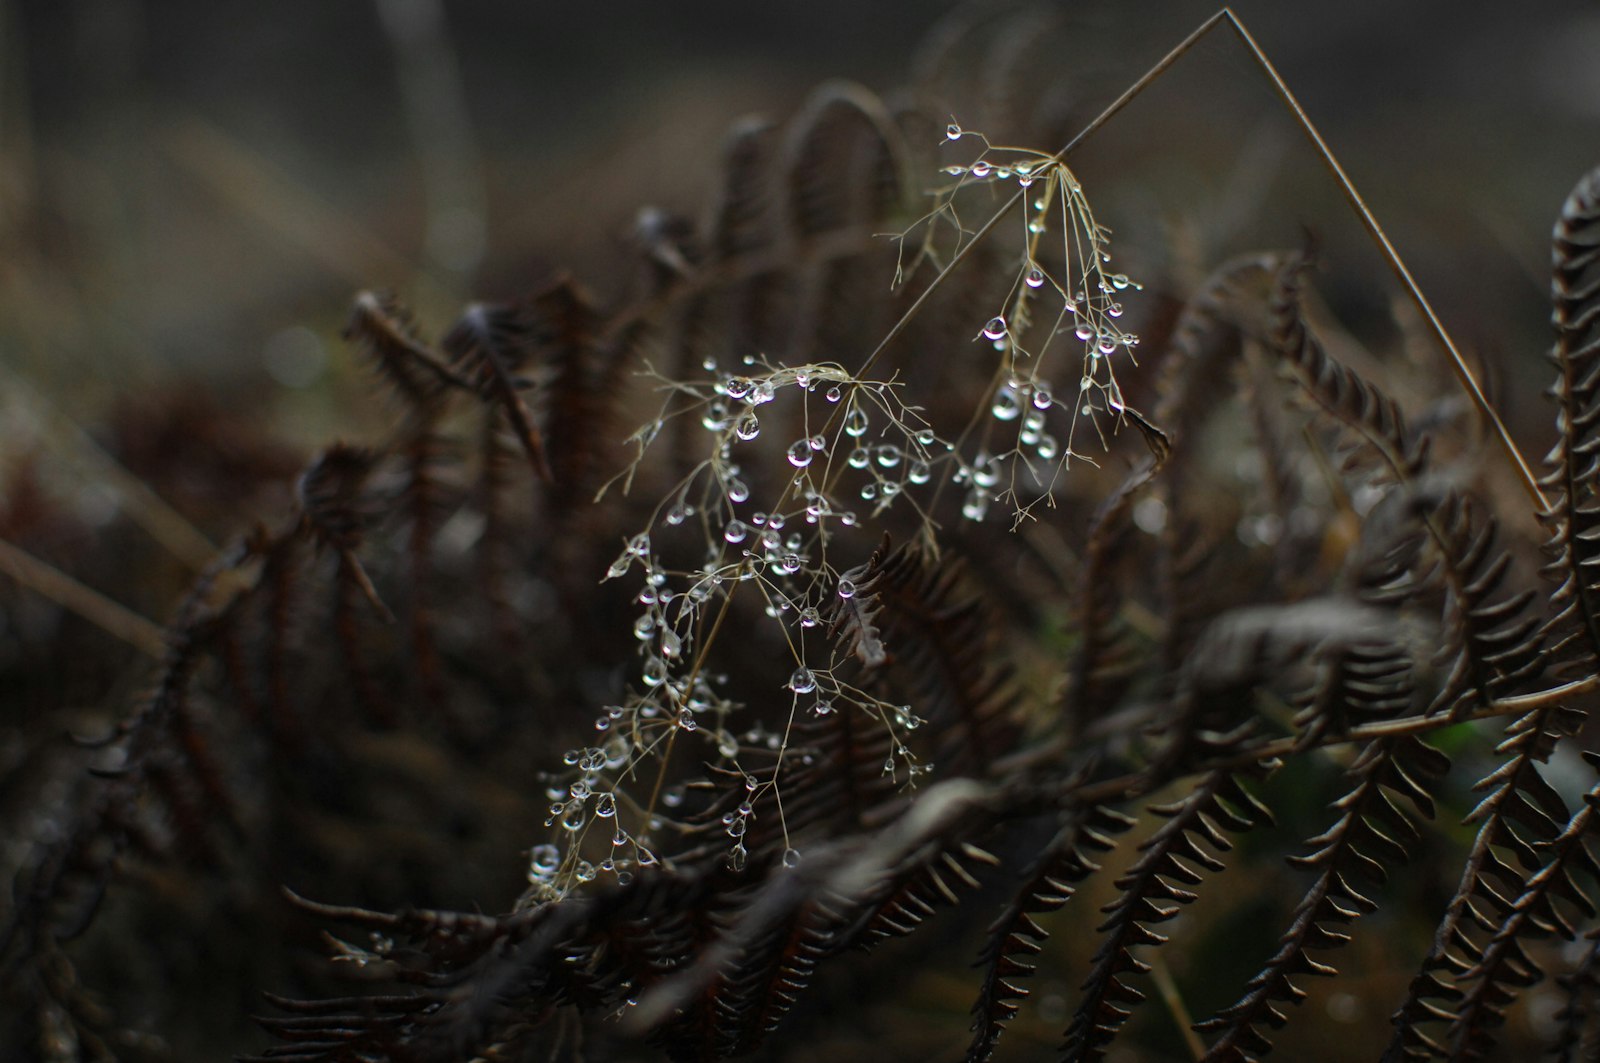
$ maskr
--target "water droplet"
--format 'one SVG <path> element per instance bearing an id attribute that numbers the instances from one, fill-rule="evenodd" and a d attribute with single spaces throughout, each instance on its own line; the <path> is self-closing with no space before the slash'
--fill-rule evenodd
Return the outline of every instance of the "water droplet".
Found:
<path id="1" fill-rule="evenodd" d="M 857 469 L 866 468 L 870 461 L 869 451 L 863 447 L 856 447 L 850 453 L 847 458 L 847 464 L 851 467 Z"/>
<path id="2" fill-rule="evenodd" d="M 1051 406 L 1053 399 L 1051 386 L 1048 381 L 1040 380 L 1035 383 L 1032 398 L 1032 404 L 1039 410 L 1046 410 Z"/>
<path id="3" fill-rule="evenodd" d="M 724 530 L 724 539 L 731 544 L 736 544 L 744 541 L 748 533 L 748 528 L 742 521 L 735 519 L 729 521 Z"/>
<path id="4" fill-rule="evenodd" d="M 1112 302 L 1106 307 L 1106 311 L 1109 316 L 1113 318 L 1121 317 L 1124 312 L 1122 304 L 1118 302 Z"/>
<path id="5" fill-rule="evenodd" d="M 970 172 L 973 177 L 981 179 L 988 177 L 992 170 L 991 164 L 981 159 L 971 165 Z"/>
<path id="6" fill-rule="evenodd" d="M 731 502 L 741 503 L 747 500 L 749 496 L 749 487 L 745 482 L 735 476 L 728 481 L 727 496 Z"/>
<path id="7" fill-rule="evenodd" d="M 1030 221 L 1027 227 L 1029 232 L 1034 234 L 1043 233 L 1046 228 L 1045 223 L 1041 220 L 1037 220 Z"/>
<path id="8" fill-rule="evenodd" d="M 1116 350 L 1117 344 L 1116 340 L 1111 334 L 1103 334 L 1098 343 L 1097 348 L 1100 353 L 1104 355 L 1110 355 Z"/>
<path id="9" fill-rule="evenodd" d="M 1002 386 L 996 393 L 991 409 L 991 413 L 994 418 L 1001 421 L 1010 421 L 1016 419 L 1021 411 L 1017 396 L 1014 390 L 1008 386 Z"/>
<path id="10" fill-rule="evenodd" d="M 916 441 L 920 446 L 927 447 L 931 446 L 935 443 L 937 438 L 935 432 L 930 428 L 925 428 L 917 432 L 915 436 Z"/>
<path id="11" fill-rule="evenodd" d="M 785 555 L 780 564 L 781 570 L 786 574 L 792 574 L 798 571 L 802 566 L 802 560 L 800 556 L 796 554 L 791 553 Z"/>
<path id="12" fill-rule="evenodd" d="M 651 638 L 656 626 L 655 618 L 648 613 L 639 617 L 636 621 L 633 628 L 635 637 L 640 640 L 647 640 Z"/>
<path id="13" fill-rule="evenodd" d="M 568 806 L 561 815 L 560 824 L 563 829 L 571 832 L 575 832 L 581 829 L 586 820 L 586 813 L 583 805 L 575 803 Z"/>
<path id="14" fill-rule="evenodd" d="M 530 853 L 529 875 L 530 881 L 545 880 L 559 868 L 562 856 L 556 846 L 549 844 L 542 844 L 531 848 Z"/>
<path id="15" fill-rule="evenodd" d="M 861 499 L 865 501 L 872 501 L 876 499 L 878 491 L 876 483 L 869 483 L 862 486 L 859 493 Z"/>
<path id="16" fill-rule="evenodd" d="M 1038 456 L 1043 460 L 1052 460 L 1059 454 L 1059 444 L 1053 436 L 1045 435 L 1039 441 L 1037 449 Z"/>
<path id="17" fill-rule="evenodd" d="M 1045 283 L 1045 276 L 1041 269 L 1034 267 L 1029 270 L 1025 278 L 1025 284 L 1031 288 L 1039 288 Z"/>
<path id="18" fill-rule="evenodd" d="M 752 440 L 760 434 L 760 421 L 754 413 L 746 413 L 738 422 L 735 428 L 735 433 L 739 439 L 746 441 Z"/>
<path id="19" fill-rule="evenodd" d="M 746 400 L 749 405 L 754 406 L 773 401 L 775 394 L 775 386 L 769 381 L 762 381 L 753 388 Z"/>
<path id="20" fill-rule="evenodd" d="M 828 389 L 824 396 L 827 402 L 832 403 L 837 403 L 842 397 L 842 390 L 837 386 L 833 386 Z"/>
<path id="21" fill-rule="evenodd" d="M 856 514 L 852 511 L 846 511 L 838 515 L 841 524 L 848 527 L 852 527 L 856 525 L 858 519 Z"/>
<path id="22" fill-rule="evenodd" d="M 668 787 L 662 794 L 662 804 L 669 808 L 676 808 L 682 805 L 685 797 L 685 790 L 681 784 Z"/>
<path id="23" fill-rule="evenodd" d="M 984 337 L 991 340 L 997 340 L 1005 337 L 1007 330 L 1007 324 L 1003 316 L 996 315 L 987 323 L 982 331 Z"/>
<path id="24" fill-rule="evenodd" d="M 726 406 L 720 402 L 712 402 L 702 418 L 702 426 L 706 429 L 712 431 L 720 431 L 726 428 L 729 422 Z"/>
<path id="25" fill-rule="evenodd" d="M 1074 333 L 1077 339 L 1084 341 L 1089 341 L 1094 337 L 1095 333 L 1093 328 L 1088 323 L 1079 323 L 1075 328 Z"/>
<path id="26" fill-rule="evenodd" d="M 852 407 L 848 412 L 845 418 L 843 427 L 846 434 L 852 437 L 859 437 L 865 434 L 869 426 L 869 419 L 866 413 L 858 407 Z"/>
<path id="27" fill-rule="evenodd" d="M 943 172 L 948 175 L 953 176 L 961 176 L 967 173 L 966 167 L 957 165 L 952 165 L 944 168 Z"/>
<path id="28" fill-rule="evenodd" d="M 967 494 L 963 503 L 962 513 L 965 518 L 974 521 L 982 521 L 987 511 L 989 500 L 988 492 L 979 487 L 973 487 Z"/>
<path id="29" fill-rule="evenodd" d="M 931 478 L 931 470 L 927 462 L 916 460 L 908 467 L 907 478 L 912 484 L 920 485 L 928 483 Z"/>
<path id="30" fill-rule="evenodd" d="M 615 816 L 616 810 L 614 795 L 610 792 L 599 795 L 595 808 L 595 815 L 604 818 L 610 818 Z"/>
<path id="31" fill-rule="evenodd" d="M 901 450 L 892 445 L 884 444 L 876 447 L 875 460 L 879 466 L 885 468 L 892 468 L 898 465 L 902 458 Z"/>
<path id="32" fill-rule="evenodd" d="M 782 856 L 782 865 L 786 868 L 795 868 L 800 864 L 801 855 L 797 849 L 792 848 L 786 848 Z"/>
<path id="33" fill-rule="evenodd" d="M 839 597 L 843 599 L 850 599 L 855 595 L 857 588 L 853 581 L 849 579 L 841 579 L 838 584 L 837 591 Z"/>
<path id="34" fill-rule="evenodd" d="M 807 440 L 801 439 L 791 445 L 788 451 L 788 459 L 791 465 L 798 468 L 804 468 L 812 462 L 814 453 Z"/>
<path id="35" fill-rule="evenodd" d="M 809 668 L 801 667 L 794 672 L 788 684 L 790 690 L 798 694 L 808 693 L 816 689 L 817 683 L 814 673 Z"/>
<path id="36" fill-rule="evenodd" d="M 831 714 L 834 710 L 834 705 L 832 701 L 827 699 L 821 699 L 815 705 L 812 710 L 815 715 L 820 716 L 825 716 Z"/>
<path id="37" fill-rule="evenodd" d="M 656 657 L 651 657 L 646 662 L 641 673 L 641 680 L 646 686 L 651 687 L 657 686 L 666 679 L 667 669 L 664 661 Z"/>
<path id="38" fill-rule="evenodd" d="M 951 122 L 946 129 L 946 135 L 947 139 L 953 141 L 957 140 L 963 135 L 963 131 L 958 124 Z"/>
<path id="39" fill-rule="evenodd" d="M 754 386 L 753 382 L 746 378 L 733 377 L 724 384 L 724 391 L 730 398 L 739 399 L 745 397 Z"/>
<path id="40" fill-rule="evenodd" d="M 806 607 L 800 612 L 799 617 L 801 626 L 807 628 L 815 627 L 820 622 L 820 615 L 818 610 L 814 607 Z"/>
<path id="41" fill-rule="evenodd" d="M 681 654 L 682 640 L 674 631 L 668 628 L 663 628 L 661 633 L 660 646 L 660 654 L 666 658 L 676 658 Z"/>

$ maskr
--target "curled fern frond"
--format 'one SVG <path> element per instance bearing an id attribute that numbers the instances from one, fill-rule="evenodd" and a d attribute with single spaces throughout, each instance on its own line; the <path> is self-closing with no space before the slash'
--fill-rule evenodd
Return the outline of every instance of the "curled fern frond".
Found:
<path id="1" fill-rule="evenodd" d="M 1558 634 L 1553 653 L 1575 648 L 1580 639 L 1589 655 L 1600 654 L 1600 586 L 1587 573 L 1600 559 L 1600 435 L 1594 430 L 1600 418 L 1600 312 L 1600 169 L 1588 173 L 1571 192 L 1561 211 L 1553 233 L 1552 265 L 1553 323 L 1558 334 L 1552 357 L 1560 372 L 1551 392 L 1558 406 L 1556 443 L 1545 460 L 1553 469 L 1542 485 L 1555 491 L 1554 510 L 1545 516 L 1551 532 L 1545 549 L 1552 559 L 1546 569 L 1559 583 L 1552 600 L 1557 609 L 1549 624 Z"/>
<path id="2" fill-rule="evenodd" d="M 449 389 L 470 390 L 470 384 L 446 363 L 444 359 L 421 339 L 411 313 L 391 293 L 361 292 L 355 299 L 345 331 L 346 338 L 360 343 L 370 356 L 379 373 L 396 391 L 409 408 L 420 411 L 434 409 Z"/>
<path id="3" fill-rule="evenodd" d="M 472 304 L 440 342 L 457 375 L 470 380 L 481 397 L 503 411 L 538 478 L 548 482 L 552 476 L 542 435 L 519 391 L 528 384 L 517 375 L 531 358 L 531 327 L 526 315 L 518 306 Z"/>

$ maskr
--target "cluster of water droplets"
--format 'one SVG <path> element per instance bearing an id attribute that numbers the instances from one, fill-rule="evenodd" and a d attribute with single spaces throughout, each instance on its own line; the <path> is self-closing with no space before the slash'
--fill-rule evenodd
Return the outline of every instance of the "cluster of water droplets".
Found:
<path id="1" fill-rule="evenodd" d="M 1074 449 L 1080 420 L 1093 421 L 1103 443 L 1106 433 L 1097 418 L 1121 419 L 1125 406 L 1116 374 L 1118 361 L 1133 361 L 1139 337 L 1121 326 L 1126 293 L 1142 289 L 1136 281 L 1110 268 L 1110 230 L 1095 219 L 1081 183 L 1061 158 L 1032 150 L 995 147 L 984 137 L 953 122 L 946 129 L 946 143 L 975 140 L 983 151 L 972 163 L 947 165 L 943 173 L 960 180 L 943 194 L 951 204 L 959 190 L 973 183 L 1015 182 L 1023 191 L 1019 268 L 1004 309 L 980 325 L 976 335 L 1002 357 L 990 405 L 992 454 L 981 450 L 957 469 L 956 479 L 967 486 L 962 513 L 970 519 L 983 519 L 991 500 L 1020 486 L 1016 464 L 1002 477 L 997 467 L 1016 459 L 1035 488 L 1047 494 L 1056 474 L 1080 453 Z M 1007 448 L 1001 440 L 1013 431 L 1014 446 Z"/>
<path id="2" fill-rule="evenodd" d="M 594 774 L 594 756 L 578 750 L 578 776 L 552 797 L 550 824 L 559 831 L 555 851 L 537 846 L 530 859 L 530 882 L 548 890 L 626 867 L 614 860 L 609 868 L 580 855 L 579 838 L 600 818 L 610 819 L 619 839 L 630 839 L 605 778 L 657 772 L 637 765 L 687 736 L 709 748 L 684 755 L 688 763 L 707 763 L 745 778 L 752 797 L 724 822 L 735 867 L 748 857 L 743 843 L 763 785 L 743 764 L 757 750 L 764 764 L 787 754 L 788 733 L 733 728 L 739 709 L 724 693 L 726 680 L 706 668 L 706 647 L 698 645 L 734 592 L 760 597 L 767 618 L 787 628 L 796 656 L 786 670 L 774 672 L 774 688 L 792 699 L 796 718 L 822 719 L 838 712 L 866 711 L 901 735 L 919 723 L 913 715 L 838 681 L 827 664 L 833 651 L 828 622 L 856 590 L 828 558 L 841 536 L 853 538 L 846 555 L 855 563 L 878 536 L 862 524 L 907 498 L 925 512 L 941 480 L 970 465 L 902 400 L 894 382 L 853 378 L 837 365 L 779 366 L 748 355 L 731 371 L 708 359 L 704 381 L 672 381 L 674 392 L 695 398 L 692 407 L 676 415 L 697 420 L 706 457 L 663 499 L 649 525 L 625 540 L 605 579 L 635 581 L 633 632 L 639 649 L 626 700 L 596 717 L 597 748 L 621 751 Z M 909 781 L 926 770 L 898 738 L 885 770 Z M 658 809 L 627 809 L 632 818 L 670 816 L 683 795 L 668 786 Z M 660 425 L 634 437 L 643 452 L 660 436 Z M 791 849 L 782 855 L 785 866 L 797 865 L 801 855 Z"/>
<path id="3" fill-rule="evenodd" d="M 652 847 L 651 832 L 661 829 L 661 819 L 653 815 L 629 828 L 620 812 L 625 799 L 616 781 L 632 762 L 635 752 L 627 736 L 613 733 L 596 746 L 568 750 L 562 758 L 567 770 L 548 775 L 546 796 L 551 802 L 545 825 L 555 829 L 555 840 L 534 846 L 529 852 L 527 876 L 534 901 L 556 899 L 577 885 L 607 874 L 622 884 L 630 880 L 635 869 L 659 863 Z M 626 713 L 619 708 L 608 711 L 607 719 L 621 719 Z"/>

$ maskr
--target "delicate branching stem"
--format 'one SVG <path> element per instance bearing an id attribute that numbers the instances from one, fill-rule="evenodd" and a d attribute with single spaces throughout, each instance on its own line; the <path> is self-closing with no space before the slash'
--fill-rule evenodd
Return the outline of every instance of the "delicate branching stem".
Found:
<path id="1" fill-rule="evenodd" d="M 20 584 L 40 594 L 158 661 L 166 655 L 166 643 L 162 628 L 7 541 L 0 538 L 0 569 Z"/>
<path id="2" fill-rule="evenodd" d="M 1225 9 L 1207 20 L 1164 56 L 1056 153 L 1038 164 L 1041 171 L 1060 162 L 1131 102 L 1213 28 L 1225 15 L 1231 18 L 1231 12 Z M 1020 188 L 955 252 L 950 261 L 919 295 L 883 337 L 856 373 L 857 378 L 865 376 L 890 345 L 910 323 L 940 285 L 986 236 L 995 229 L 1007 214 L 1025 200 L 1026 191 Z"/>

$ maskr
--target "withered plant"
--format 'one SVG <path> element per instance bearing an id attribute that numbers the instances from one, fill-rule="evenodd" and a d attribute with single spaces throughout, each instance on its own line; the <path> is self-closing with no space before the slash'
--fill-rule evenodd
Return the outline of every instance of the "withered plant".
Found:
<path id="1" fill-rule="evenodd" d="M 1031 118 L 1053 151 L 1002 145 L 927 106 L 928 86 L 885 100 L 854 84 L 825 84 L 788 123 L 742 122 L 727 137 L 720 195 L 703 223 L 644 211 L 632 289 L 609 301 L 564 277 L 520 303 L 472 306 L 435 342 L 392 294 L 359 294 L 347 328 L 395 410 L 389 435 L 327 446 L 298 477 L 293 508 L 216 556 L 175 613 L 153 681 L 113 731 L 31 794 L 3 936 L 8 1059 L 168 1058 L 191 1030 L 254 1010 L 275 1040 L 251 1059 L 366 1060 L 887 1057 L 1096 1059 L 1119 1051 L 1234 1061 L 1330 1041 L 1389 1059 L 1491 1058 L 1501 1038 L 1569 1060 L 1596 1056 L 1595 779 L 1582 704 L 1600 680 L 1600 362 L 1600 170 L 1582 179 L 1560 212 L 1553 245 L 1555 443 L 1536 483 L 1461 355 L 1285 86 L 1231 12 L 1221 11 L 1093 121 L 1050 107 Z M 1364 353 L 1311 298 L 1318 256 L 1307 247 L 1235 257 L 1190 293 L 1120 271 L 1113 234 L 1070 164 L 1076 147 L 1211 30 L 1232 31 L 1300 120 L 1391 262 L 1438 350 L 1438 373 Z M 1547 534 L 1543 573 L 1497 536 L 1531 508 Z M 1523 495 L 1485 486 L 1509 469 Z"/>

